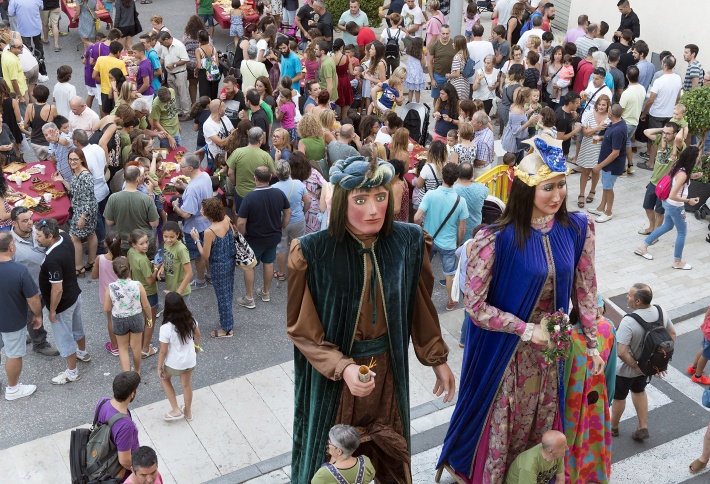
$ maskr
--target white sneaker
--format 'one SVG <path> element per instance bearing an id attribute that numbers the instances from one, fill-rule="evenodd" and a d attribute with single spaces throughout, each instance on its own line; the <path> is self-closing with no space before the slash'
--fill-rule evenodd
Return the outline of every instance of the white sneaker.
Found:
<path id="1" fill-rule="evenodd" d="M 5 399 L 9 401 L 18 399 L 32 395 L 36 390 L 37 386 L 33 385 L 18 384 L 15 392 L 9 393 L 7 386 L 5 392 Z"/>
<path id="2" fill-rule="evenodd" d="M 612 219 L 613 217 L 613 215 L 608 215 L 604 213 L 603 213 L 595 219 L 595 222 L 598 223 L 603 223 L 608 221 Z"/>
<path id="3" fill-rule="evenodd" d="M 82 355 L 78 349 L 76 352 L 76 358 L 83 362 L 87 362 L 91 361 L 91 357 L 88 352 L 84 352 Z"/>
<path id="4" fill-rule="evenodd" d="M 587 212 L 592 214 L 595 215 L 600 216 L 604 213 L 600 211 L 592 208 L 588 206 L 587 211 Z"/>
<path id="5" fill-rule="evenodd" d="M 57 385 L 63 385 L 69 382 L 77 381 L 81 377 L 78 373 L 75 375 L 70 374 L 65 370 L 56 377 L 51 380 L 51 383 Z"/>
<path id="6" fill-rule="evenodd" d="M 47 82 L 49 79 L 50 78 L 46 75 L 41 75 L 41 73 L 38 77 L 38 81 L 41 82 Z"/>

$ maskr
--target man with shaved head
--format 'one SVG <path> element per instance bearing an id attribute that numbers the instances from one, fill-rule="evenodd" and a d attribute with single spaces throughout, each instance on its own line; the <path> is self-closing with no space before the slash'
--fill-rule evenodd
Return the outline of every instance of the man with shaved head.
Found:
<path id="1" fill-rule="evenodd" d="M 99 117 L 97 113 L 87 107 L 85 100 L 79 96 L 73 96 L 70 101 L 70 107 L 71 113 L 69 117 L 69 123 L 72 131 L 79 129 L 84 130 L 89 138 L 95 130 L 95 126 L 99 121 Z"/>
<path id="2" fill-rule="evenodd" d="M 224 101 L 218 99 L 214 99 L 209 103 L 210 117 L 203 123 L 203 131 L 204 135 L 210 155 L 213 157 L 220 153 L 224 152 L 224 148 L 226 145 L 228 136 L 234 128 L 229 118 L 225 115 L 226 107 Z"/>
<path id="3" fill-rule="evenodd" d="M 355 131 L 353 125 L 349 124 L 342 124 L 339 130 L 337 139 L 332 140 L 328 144 L 327 149 L 328 155 L 332 163 L 345 159 L 351 156 L 355 156 L 359 155 L 358 150 L 352 146 L 353 141 L 358 147 L 360 144 L 360 140 Z"/>
<path id="4" fill-rule="evenodd" d="M 566 438 L 563 433 L 555 430 L 549 430 L 543 434 L 541 443 L 520 454 L 511 465 L 506 478 L 506 484 L 524 484 L 542 482 L 550 482 L 554 476 L 556 484 L 565 484 L 564 458 L 567 447 Z"/>

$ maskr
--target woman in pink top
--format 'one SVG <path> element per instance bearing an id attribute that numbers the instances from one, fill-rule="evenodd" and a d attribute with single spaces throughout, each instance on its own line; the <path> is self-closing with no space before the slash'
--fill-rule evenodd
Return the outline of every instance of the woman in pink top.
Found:
<path id="1" fill-rule="evenodd" d="M 426 8 L 430 16 L 429 19 L 425 25 L 426 34 L 426 45 L 428 48 L 430 44 L 439 38 L 440 32 L 443 25 L 447 23 L 445 16 L 439 10 L 440 4 L 439 0 L 429 0 L 426 5 Z"/>
<path id="2" fill-rule="evenodd" d="M 114 259 L 120 256 L 121 240 L 120 235 L 114 231 L 109 231 L 105 237 L 104 244 L 108 252 L 97 257 L 97 262 L 92 269 L 92 279 L 99 279 L 99 296 L 102 306 L 104 299 L 106 290 L 111 283 L 115 282 L 119 279 L 113 270 L 112 264 Z M 115 356 L 119 356 L 117 341 L 112 326 L 111 312 L 106 312 L 107 320 L 107 328 L 110 341 L 105 343 L 106 350 Z"/>

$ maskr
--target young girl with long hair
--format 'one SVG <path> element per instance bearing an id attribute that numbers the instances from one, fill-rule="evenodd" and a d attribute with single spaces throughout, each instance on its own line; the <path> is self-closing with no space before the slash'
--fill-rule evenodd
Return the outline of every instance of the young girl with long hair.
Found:
<path id="1" fill-rule="evenodd" d="M 165 298 L 165 309 L 159 335 L 160 349 L 158 360 L 158 373 L 163 389 L 172 409 L 162 417 L 167 421 L 178 420 L 184 418 L 188 421 L 193 421 L 192 408 L 192 374 L 196 364 L 196 353 L 199 348 L 200 338 L 200 332 L 198 324 L 187 307 L 183 298 L 177 292 L 169 292 Z M 176 394 L 171 380 L 173 376 L 179 377 L 184 396 L 184 405 L 178 407 Z"/>
<path id="2" fill-rule="evenodd" d="M 157 265 L 153 263 L 148 259 L 147 254 L 149 245 L 147 233 L 140 229 L 136 229 L 131 232 L 129 236 L 129 242 L 131 247 L 128 251 L 127 258 L 130 265 L 132 276 L 134 280 L 140 282 L 145 290 L 151 310 L 151 316 L 146 318 L 146 325 L 142 340 L 142 358 L 146 358 L 157 354 L 157 349 L 150 342 L 152 337 L 153 331 L 152 321 L 155 321 L 158 307 L 157 280 L 158 273 L 162 266 L 162 263 Z"/>
<path id="3" fill-rule="evenodd" d="M 406 49 L 407 57 L 407 65 L 406 63 L 407 76 L 404 83 L 404 87 L 408 89 L 408 102 L 411 102 L 414 95 L 416 103 L 420 103 L 420 95 L 422 90 L 426 89 L 426 83 L 424 75 L 424 68 L 426 64 L 424 53 L 424 45 L 421 38 L 415 37 Z"/>
<path id="4" fill-rule="evenodd" d="M 108 251 L 106 254 L 102 254 L 97 257 L 96 263 L 92 269 L 92 279 L 99 281 L 99 297 L 100 303 L 103 306 L 106 290 L 109 284 L 115 282 L 118 278 L 112 267 L 113 261 L 120 256 L 121 248 L 121 239 L 119 234 L 115 231 L 111 231 L 106 234 L 104 241 L 104 245 Z M 119 351 L 116 337 L 113 331 L 111 312 L 107 310 L 106 314 L 107 320 L 107 329 L 110 341 L 105 343 L 105 349 L 114 356 L 119 356 Z"/>
<path id="5" fill-rule="evenodd" d="M 438 140 L 446 144 L 448 131 L 457 129 L 459 121 L 459 107 L 458 109 L 459 99 L 456 89 L 450 83 L 446 83 L 440 90 L 440 97 L 435 100 L 434 107 L 434 111 L 433 116 L 436 120 L 434 131 L 432 135 L 433 140 Z"/>
<path id="6" fill-rule="evenodd" d="M 168 221 L 163 228 L 164 251 L 163 258 L 163 264 L 158 273 L 158 279 L 165 279 L 166 287 L 165 294 L 174 291 L 181 295 L 186 301 L 191 292 L 190 283 L 192 279 L 193 273 L 188 250 L 183 241 L 183 233 L 176 222 Z"/>
<path id="7" fill-rule="evenodd" d="M 688 189 L 690 182 L 690 176 L 701 152 L 697 146 L 688 146 L 680 155 L 668 174 L 671 180 L 670 194 L 666 200 L 662 200 L 662 205 L 665 211 L 663 224 L 647 236 L 642 244 L 633 253 L 651 261 L 653 257 L 648 251 L 648 247 L 666 233 L 675 227 L 677 231 L 676 240 L 674 246 L 674 258 L 673 269 L 689 270 L 693 267 L 687 263 L 683 262 L 682 257 L 687 229 L 687 224 L 684 213 L 684 203 L 694 206 L 699 202 L 699 197 L 688 198 Z"/>
<path id="8" fill-rule="evenodd" d="M 418 164 L 416 185 L 421 191 L 421 198 L 428 191 L 436 189 L 442 185 L 442 170 L 448 159 L 448 153 L 446 147 L 446 143 L 439 140 L 433 141 L 427 154 L 427 158 Z"/>
<path id="9" fill-rule="evenodd" d="M 539 116 L 538 114 L 532 114 L 529 119 L 525 112 L 525 103 L 530 101 L 531 95 L 531 88 L 524 87 L 517 91 L 513 105 L 510 110 L 508 123 L 506 124 L 501 141 L 503 147 L 507 152 L 516 153 L 519 161 L 525 153 L 524 148 L 521 144 L 522 140 L 527 139 L 528 135 L 527 127 L 536 126 Z"/>
<path id="10" fill-rule="evenodd" d="M 140 374 L 140 370 L 142 357 L 141 352 L 141 345 L 144 329 L 150 328 L 152 334 L 153 321 L 151 317 L 151 311 L 144 287 L 140 282 L 131 280 L 131 270 L 127 258 L 120 256 L 113 260 L 112 265 L 113 270 L 117 277 L 116 281 L 108 284 L 103 303 L 103 309 L 112 316 L 113 329 L 117 339 L 119 356 L 122 371 L 131 371 L 131 366 L 128 351 L 130 345 L 133 355 L 134 371 Z M 142 319 L 145 314 L 147 323 Z"/>

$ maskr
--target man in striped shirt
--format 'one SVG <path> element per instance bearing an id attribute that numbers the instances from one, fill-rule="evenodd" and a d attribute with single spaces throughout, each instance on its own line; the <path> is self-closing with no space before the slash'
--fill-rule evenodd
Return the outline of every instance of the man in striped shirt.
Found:
<path id="1" fill-rule="evenodd" d="M 699 47 L 694 44 L 689 44 L 685 46 L 683 58 L 688 64 L 688 65 L 685 75 L 683 87 L 684 91 L 690 91 L 698 87 L 703 87 L 703 81 L 704 71 L 700 62 L 696 59 L 699 52 Z"/>

